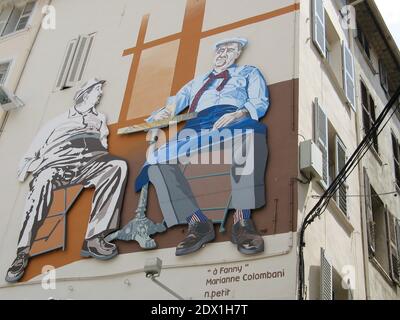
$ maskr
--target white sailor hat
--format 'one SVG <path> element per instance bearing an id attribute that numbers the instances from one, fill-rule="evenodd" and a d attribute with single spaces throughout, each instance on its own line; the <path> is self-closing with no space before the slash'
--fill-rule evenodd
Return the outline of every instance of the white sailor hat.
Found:
<path id="1" fill-rule="evenodd" d="M 220 41 L 215 44 L 215 49 L 216 49 L 220 46 L 227 43 L 238 43 L 242 46 L 240 47 L 243 48 L 248 44 L 248 40 L 244 38 L 235 37 L 233 38 L 227 38 Z"/>
<path id="2" fill-rule="evenodd" d="M 96 78 L 92 78 L 83 84 L 80 89 L 76 92 L 74 99 L 75 101 L 79 99 L 83 94 L 98 84 L 103 84 L 107 81 L 103 80 L 99 80 Z"/>

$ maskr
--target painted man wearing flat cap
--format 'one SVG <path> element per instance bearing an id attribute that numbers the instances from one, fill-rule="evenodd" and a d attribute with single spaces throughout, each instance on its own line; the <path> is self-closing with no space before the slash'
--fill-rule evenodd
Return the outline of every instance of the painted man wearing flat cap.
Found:
<path id="1" fill-rule="evenodd" d="M 206 128 L 211 132 L 233 131 L 239 129 L 253 132 L 253 154 L 254 167 L 250 173 L 238 174 L 239 164 L 233 161 L 231 168 L 231 184 L 232 196 L 229 206 L 234 212 L 234 224 L 232 230 L 231 240 L 242 254 L 256 254 L 264 251 L 264 241 L 257 231 L 251 219 L 251 211 L 265 205 L 265 173 L 267 158 L 266 126 L 258 121 L 267 113 L 269 105 L 269 92 L 264 78 L 258 68 L 249 65 L 239 66 L 235 64 L 247 44 L 247 40 L 242 38 L 230 38 L 216 43 L 213 68 L 210 72 L 195 78 L 184 86 L 175 96 L 168 99 L 166 106 L 154 112 L 148 120 L 150 122 L 170 118 L 182 112 L 187 108 L 189 113 L 196 112 L 198 117 L 186 122 L 185 128 L 197 132 L 197 137 L 187 140 L 208 141 L 199 138 Z M 136 190 L 139 191 L 149 180 L 155 187 L 165 222 L 170 227 L 186 222 L 189 224 L 188 233 L 182 242 L 176 247 L 176 256 L 182 256 L 196 251 L 215 238 L 213 223 L 199 207 L 189 185 L 178 164 L 172 163 L 171 151 L 163 160 L 158 149 L 157 162 L 146 162 L 136 181 Z M 176 159 L 188 149 L 179 150 L 180 142 L 178 137 Z M 173 150 L 170 141 L 164 149 Z M 198 149 L 204 150 L 204 145 Z"/>
<path id="2" fill-rule="evenodd" d="M 31 172 L 34 177 L 29 185 L 30 189 L 27 197 L 20 235 L 17 248 L 17 257 L 7 272 L 6 281 L 16 283 L 23 275 L 29 259 L 29 253 L 39 229 L 48 215 L 53 199 L 53 191 L 76 185 L 81 185 L 85 188 L 94 188 L 94 193 L 87 231 L 81 253 L 85 257 L 91 257 L 103 260 L 107 260 L 118 254 L 117 249 L 115 245 L 106 241 L 105 237 L 118 228 L 119 221 L 127 175 L 127 165 L 125 161 L 108 153 L 108 145 L 107 138 L 109 133 L 106 122 L 106 117 L 95 109 L 102 97 L 104 81 L 93 79 L 83 85 L 74 98 L 74 105 L 66 112 L 51 121 L 37 134 L 28 151 L 21 161 L 18 173 L 19 180 L 23 182 Z"/>

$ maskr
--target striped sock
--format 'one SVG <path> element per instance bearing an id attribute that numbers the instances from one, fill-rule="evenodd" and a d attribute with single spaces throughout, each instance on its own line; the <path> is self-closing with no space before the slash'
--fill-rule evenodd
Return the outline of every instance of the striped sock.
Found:
<path id="1" fill-rule="evenodd" d="M 240 221 L 245 220 L 249 220 L 251 217 L 251 210 L 247 209 L 238 209 L 235 211 L 234 218 L 234 224 L 235 224 Z"/>
<path id="2" fill-rule="evenodd" d="M 205 216 L 203 212 L 200 209 L 187 218 L 187 221 L 189 225 L 192 225 L 197 222 L 207 222 L 208 220 L 207 216 Z"/>

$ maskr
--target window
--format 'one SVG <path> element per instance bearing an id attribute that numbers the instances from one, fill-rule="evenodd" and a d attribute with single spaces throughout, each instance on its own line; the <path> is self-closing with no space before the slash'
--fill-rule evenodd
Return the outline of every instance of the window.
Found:
<path id="1" fill-rule="evenodd" d="M 71 40 L 68 44 L 66 52 L 64 56 L 62 64 L 57 79 L 56 85 L 56 89 L 62 90 L 74 86 L 76 82 L 82 80 L 84 71 L 87 64 L 91 49 L 93 45 L 95 34 L 88 35 L 83 35 L 76 39 Z"/>
<path id="2" fill-rule="evenodd" d="M 357 25 L 357 38 L 366 56 L 371 60 L 371 55 L 369 43 L 364 33 L 358 24 Z"/>
<path id="3" fill-rule="evenodd" d="M 343 87 L 343 79 L 342 72 L 343 68 L 342 63 L 342 44 L 339 36 L 331 20 L 327 14 L 325 19 L 326 23 L 326 58 L 340 86 Z"/>
<path id="4" fill-rule="evenodd" d="M 389 83 L 387 70 L 382 60 L 380 60 L 379 63 L 379 69 L 380 79 L 381 85 L 387 95 L 389 92 Z"/>
<path id="5" fill-rule="evenodd" d="M 394 166 L 395 171 L 396 185 L 399 190 L 400 188 L 400 146 L 398 141 L 396 137 L 392 134 L 392 146 L 393 150 Z"/>
<path id="6" fill-rule="evenodd" d="M 369 253 L 370 258 L 377 264 L 379 268 L 395 282 L 398 284 L 400 283 L 399 271 L 400 233 L 400 226 L 399 222 L 389 211 L 379 196 L 371 185 L 365 167 L 364 170 L 365 205 L 366 210 L 368 235 Z"/>
<path id="7" fill-rule="evenodd" d="M 376 120 L 375 104 L 373 99 L 363 82 L 361 82 L 361 92 L 362 106 L 364 133 L 365 135 L 371 129 Z M 377 153 L 379 153 L 378 136 L 376 135 L 372 137 L 372 146 Z"/>
<path id="8" fill-rule="evenodd" d="M 35 1 L 28 1 L 25 5 L 21 7 L 17 6 L 10 6 L 6 7 L 1 11 L 0 16 L 0 35 L 3 36 L 22 30 L 27 26 L 28 22 L 33 11 L 35 6 Z"/>
<path id="9" fill-rule="evenodd" d="M 318 99 L 316 99 L 314 103 L 314 141 L 321 151 L 323 156 L 323 178 L 320 182 L 321 186 L 326 190 L 329 185 L 336 177 L 344 167 L 346 162 L 346 148 L 333 126 L 328 119 L 323 109 L 319 104 Z M 347 190 L 347 185 L 345 181 L 343 181 L 340 186 L 336 196 L 334 199 L 339 207 L 346 216 L 348 215 Z"/>
<path id="10" fill-rule="evenodd" d="M 313 41 L 319 52 L 328 63 L 335 77 L 339 87 L 343 89 L 348 103 L 354 111 L 356 110 L 355 101 L 355 83 L 354 60 L 353 54 L 346 44 L 346 40 L 342 42 L 332 22 L 329 17 L 325 12 L 323 0 L 313 0 L 313 4 L 312 8 L 313 12 Z"/>
<path id="11" fill-rule="evenodd" d="M 1 63 L 0 66 L 0 85 L 4 85 L 10 66 L 10 62 L 6 62 L 8 63 Z"/>

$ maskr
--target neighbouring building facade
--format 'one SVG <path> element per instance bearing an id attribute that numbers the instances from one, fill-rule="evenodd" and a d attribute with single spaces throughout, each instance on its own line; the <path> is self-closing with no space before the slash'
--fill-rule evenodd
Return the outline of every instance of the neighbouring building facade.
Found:
<path id="1" fill-rule="evenodd" d="M 400 84 L 400 53 L 373 1 L 313 0 L 252 0 L 251 5 L 238 0 L 182 0 L 116 1 L 96 0 L 0 1 L 0 84 L 24 102 L 25 106 L 2 114 L 0 184 L 2 209 L 0 215 L 0 299 L 172 299 L 171 295 L 146 277 L 151 259 L 159 258 L 162 262 L 159 280 L 185 299 L 297 299 L 299 283 L 298 233 L 306 216 L 343 167 Z M 398 299 L 400 239 L 398 191 L 400 187 L 400 113 L 395 113 L 352 174 L 342 184 L 324 213 L 306 230 L 304 254 L 304 296 L 308 299 Z M 252 173 L 237 174 L 237 167 L 225 162 L 193 161 L 192 149 L 178 149 L 191 139 L 186 136 L 177 139 L 177 158 L 192 159 L 189 163 L 178 162 L 172 169 L 162 170 L 150 162 L 148 155 L 157 146 L 159 160 L 166 141 L 188 128 L 205 129 L 212 119 L 228 119 L 232 113 L 235 117 L 225 128 L 253 129 Z M 190 202 L 214 223 L 215 239 L 196 252 L 181 257 L 176 248 L 186 233 Z M 255 255 L 244 254 L 230 240 L 238 212 L 246 216 L 247 208 L 264 242 L 265 250 Z M 27 264 L 22 277 L 10 278 L 8 270 L 17 254 Z M 238 60 L 215 78 L 210 76 L 221 58 Z M 174 113 L 177 126 L 154 119 L 164 111 Z M 55 28 L 43 28 L 40 23 L 50 17 L 55 19 Z M 154 128 L 160 128 L 158 141 L 154 139 Z M 219 151 L 208 149 L 213 160 Z M 235 141 L 236 133 L 223 141 Z"/>

